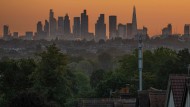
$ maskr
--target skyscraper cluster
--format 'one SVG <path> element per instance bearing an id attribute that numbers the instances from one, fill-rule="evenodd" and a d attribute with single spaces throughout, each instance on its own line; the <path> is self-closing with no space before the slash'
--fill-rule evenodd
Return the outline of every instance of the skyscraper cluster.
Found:
<path id="1" fill-rule="evenodd" d="M 44 26 L 41 21 L 38 21 L 36 25 L 36 33 L 35 33 L 28 31 L 25 34 L 27 40 L 31 39 L 32 40 L 46 39 L 49 40 L 59 38 L 57 39 L 73 40 L 77 39 L 84 40 L 82 39 L 90 40 L 94 39 L 94 40 L 98 41 L 102 39 L 103 40 L 119 38 L 126 39 L 135 39 L 138 33 L 139 34 L 147 36 L 147 28 L 145 27 L 142 29 L 138 29 L 137 24 L 136 9 L 134 6 L 133 10 L 132 17 L 132 22 L 127 24 L 117 23 L 117 16 L 113 15 L 109 15 L 109 33 L 110 34 L 106 35 L 107 30 L 106 32 L 105 14 L 100 14 L 95 25 L 95 32 L 90 34 L 89 29 L 89 16 L 87 15 L 87 11 L 85 10 L 81 13 L 80 17 L 74 17 L 72 21 L 73 21 L 73 26 L 71 26 L 71 21 L 68 14 L 64 16 L 58 16 L 57 20 L 56 18 L 55 18 L 53 9 L 50 9 L 49 14 L 49 20 L 45 20 Z M 8 26 L 4 26 L 4 36 L 9 35 L 9 33 Z M 15 37 L 19 35 L 16 32 L 14 33 Z M 31 37 L 32 34 L 32 39 Z"/>

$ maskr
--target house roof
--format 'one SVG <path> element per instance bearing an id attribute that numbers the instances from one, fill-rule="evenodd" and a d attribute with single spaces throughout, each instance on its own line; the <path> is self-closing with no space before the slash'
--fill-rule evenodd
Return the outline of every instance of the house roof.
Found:
<path id="1" fill-rule="evenodd" d="M 170 75 L 169 82 L 170 80 L 170 89 L 172 90 L 173 94 L 173 96 L 175 107 L 180 107 L 182 106 L 184 101 L 183 100 L 186 92 L 186 88 L 187 76 L 185 75 Z"/>

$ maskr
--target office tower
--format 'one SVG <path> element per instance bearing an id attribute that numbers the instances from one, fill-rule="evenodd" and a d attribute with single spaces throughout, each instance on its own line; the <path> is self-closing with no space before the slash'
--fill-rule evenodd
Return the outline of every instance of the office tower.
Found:
<path id="1" fill-rule="evenodd" d="M 38 36 L 43 35 L 43 26 L 41 21 L 40 20 L 37 24 L 37 34 Z"/>
<path id="2" fill-rule="evenodd" d="M 132 24 L 132 35 L 134 38 L 137 33 L 137 22 L 136 13 L 136 9 L 134 5 L 133 11 Z"/>
<path id="3" fill-rule="evenodd" d="M 106 40 L 106 25 L 104 21 L 104 14 L 100 14 L 100 17 L 98 19 L 96 24 L 95 25 L 95 32 L 96 40 L 100 40 L 101 39 Z"/>
<path id="4" fill-rule="evenodd" d="M 64 18 L 62 17 L 58 17 L 58 33 L 59 35 L 63 35 L 64 31 Z"/>
<path id="5" fill-rule="evenodd" d="M 173 25 L 169 24 L 168 24 L 167 28 L 168 26 L 168 31 L 169 35 L 172 35 L 172 26 Z"/>
<path id="6" fill-rule="evenodd" d="M 19 37 L 19 36 L 18 32 L 13 32 L 13 38 L 15 39 Z"/>
<path id="7" fill-rule="evenodd" d="M 88 35 L 88 16 L 86 12 L 86 11 L 85 9 L 83 13 L 81 13 L 81 36 L 84 37 L 87 35 Z"/>
<path id="8" fill-rule="evenodd" d="M 44 30 L 45 35 L 48 36 L 49 36 L 49 23 L 46 19 L 45 21 Z"/>
<path id="9" fill-rule="evenodd" d="M 117 16 L 109 16 L 109 39 L 111 39 L 116 37 L 117 29 Z"/>
<path id="10" fill-rule="evenodd" d="M 190 24 L 185 24 L 184 29 L 184 35 L 190 35 Z"/>
<path id="11" fill-rule="evenodd" d="M 8 25 L 4 25 L 3 28 L 3 36 L 5 37 L 6 36 L 10 36 L 10 32 L 9 27 Z"/>
<path id="12" fill-rule="evenodd" d="M 166 37 L 172 35 L 172 25 L 170 24 L 168 24 L 168 26 L 162 29 L 162 36 Z"/>
<path id="13" fill-rule="evenodd" d="M 33 32 L 28 31 L 28 32 L 25 33 L 25 40 L 33 40 Z"/>
<path id="14" fill-rule="evenodd" d="M 70 20 L 68 14 L 66 14 L 64 20 L 64 34 L 66 35 L 70 35 L 71 33 L 70 24 Z"/>
<path id="15" fill-rule="evenodd" d="M 118 37 L 123 38 L 121 39 L 126 39 L 126 31 L 127 27 L 126 29 L 127 26 L 123 24 L 119 24 L 118 27 Z"/>
<path id="16" fill-rule="evenodd" d="M 49 19 L 50 29 L 50 36 L 55 36 L 56 35 L 56 31 L 57 27 L 56 20 L 54 17 L 54 13 L 52 9 L 50 9 Z"/>
<path id="17" fill-rule="evenodd" d="M 81 27 L 80 21 L 80 17 L 74 17 L 74 21 L 73 30 L 73 34 L 76 36 L 80 36 L 80 31 L 81 31 L 80 27 Z"/>
<path id="18" fill-rule="evenodd" d="M 147 27 L 143 27 L 143 29 L 138 29 L 138 35 L 135 36 L 135 40 L 139 40 L 139 36 L 141 36 L 141 39 L 144 40 L 148 39 L 148 32 L 147 34 L 148 30 Z"/>
<path id="19" fill-rule="evenodd" d="M 132 23 L 127 23 L 127 38 L 129 39 L 133 39 L 132 32 Z"/>

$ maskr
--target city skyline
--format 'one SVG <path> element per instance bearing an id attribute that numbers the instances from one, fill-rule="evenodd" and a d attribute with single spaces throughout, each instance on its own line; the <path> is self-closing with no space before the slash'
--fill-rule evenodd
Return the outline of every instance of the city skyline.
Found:
<path id="1" fill-rule="evenodd" d="M 84 0 L 87 3 L 83 3 L 80 1 L 73 0 L 73 1 L 58 1 L 60 0 L 53 1 L 37 0 L 30 1 L 16 0 L 18 2 L 12 1 L 9 5 L 7 1 L 2 0 L 0 6 L 0 12 L 2 16 L 0 19 L 0 27 L 7 23 L 10 27 L 11 32 L 19 32 L 21 36 L 27 31 L 31 31 L 36 32 L 36 22 L 40 20 L 44 23 L 43 20 L 48 18 L 48 13 L 49 9 L 53 9 L 55 13 L 55 18 L 58 18 L 58 16 L 64 16 L 67 12 L 71 21 L 71 25 L 73 25 L 73 17 L 80 16 L 80 14 L 85 8 L 88 12 L 89 20 L 89 32 L 95 32 L 94 24 L 95 24 L 100 14 L 105 14 L 105 20 L 107 32 L 107 35 L 109 35 L 108 29 L 109 19 L 109 15 L 116 15 L 118 20 L 117 23 L 125 24 L 131 22 L 132 16 L 132 10 L 134 5 L 136 6 L 138 23 L 138 28 L 145 26 L 149 29 L 150 36 L 157 34 L 161 34 L 161 30 L 167 23 L 172 23 L 174 31 L 174 33 L 183 33 L 183 28 L 184 24 L 188 24 L 190 21 L 190 17 L 185 10 L 188 10 L 188 5 L 187 5 L 189 1 L 186 0 L 182 1 L 170 0 L 166 3 L 164 0 L 154 1 L 146 0 L 142 1 L 124 0 L 117 1 L 113 0 L 107 1 L 108 0 L 102 1 L 93 1 L 95 0 L 90 1 Z M 2 35 L 2 30 L 0 30 L 0 35 Z M 176 6 L 179 8 L 175 11 Z M 58 4 L 57 2 L 62 2 Z M 154 6 L 156 4 L 159 6 Z M 15 11 L 17 12 L 15 16 Z"/>

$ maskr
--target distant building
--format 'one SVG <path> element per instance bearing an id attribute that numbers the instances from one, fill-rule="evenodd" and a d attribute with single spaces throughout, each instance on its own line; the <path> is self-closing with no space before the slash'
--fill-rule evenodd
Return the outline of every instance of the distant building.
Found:
<path id="1" fill-rule="evenodd" d="M 43 35 L 44 31 L 43 33 L 43 26 L 41 21 L 40 20 L 37 24 L 37 35 L 39 36 Z"/>
<path id="2" fill-rule="evenodd" d="M 81 13 L 81 36 L 84 38 L 87 34 L 88 36 L 89 31 L 88 30 L 88 16 L 86 12 L 86 11 L 85 9 L 83 13 Z"/>
<path id="3" fill-rule="evenodd" d="M 185 24 L 184 29 L 184 35 L 190 35 L 190 24 Z"/>
<path id="4" fill-rule="evenodd" d="M 71 34 L 70 21 L 68 14 L 66 14 L 64 20 L 64 35 L 66 35 L 66 36 Z"/>
<path id="5" fill-rule="evenodd" d="M 25 33 L 25 38 L 23 39 L 28 40 L 33 40 L 33 32 L 32 32 L 29 31 Z"/>
<path id="6" fill-rule="evenodd" d="M 6 40 L 10 40 L 11 39 L 11 35 L 10 30 L 8 25 L 4 25 L 3 28 L 3 39 Z"/>
<path id="7" fill-rule="evenodd" d="M 109 39 L 115 38 L 117 33 L 117 16 L 109 16 Z"/>
<path id="8" fill-rule="evenodd" d="M 56 20 L 54 17 L 54 13 L 52 9 L 50 9 L 49 19 L 50 31 L 50 36 L 56 36 L 57 27 Z"/>
<path id="9" fill-rule="evenodd" d="M 4 25 L 3 28 L 3 36 L 5 37 L 6 36 L 10 36 L 10 32 L 9 27 L 8 25 Z"/>
<path id="10" fill-rule="evenodd" d="M 49 36 L 49 23 L 46 19 L 45 21 L 44 30 L 45 35 L 48 36 Z"/>
<path id="11" fill-rule="evenodd" d="M 81 17 L 74 17 L 74 21 L 73 30 L 73 34 L 76 36 L 80 36 L 81 27 L 80 18 Z"/>
<path id="12" fill-rule="evenodd" d="M 62 17 L 58 17 L 58 35 L 63 35 L 64 33 L 64 18 Z"/>
<path id="13" fill-rule="evenodd" d="M 126 39 L 126 31 L 127 27 L 126 29 L 127 26 L 123 24 L 119 24 L 118 27 L 118 37 L 123 38 L 121 39 Z"/>
<path id="14" fill-rule="evenodd" d="M 133 39 L 132 32 L 132 23 L 127 23 L 127 39 Z"/>
<path id="15" fill-rule="evenodd" d="M 95 37 L 97 41 L 102 40 L 100 39 L 106 40 L 106 25 L 104 19 L 104 14 L 100 14 L 100 16 L 97 21 L 95 25 Z"/>
<path id="16" fill-rule="evenodd" d="M 135 36 L 136 36 L 138 31 L 137 28 L 137 23 L 136 10 L 135 6 L 133 7 L 133 11 L 132 24 L 132 35 L 133 37 L 131 38 L 135 38 Z"/>
<path id="17" fill-rule="evenodd" d="M 17 32 L 13 32 L 13 38 L 15 39 L 19 38 L 19 33 Z"/>
<path id="18" fill-rule="evenodd" d="M 145 27 L 142 28 L 144 29 L 138 29 L 138 32 L 136 36 L 135 35 L 135 40 L 139 40 L 139 36 L 141 36 L 143 41 L 144 40 L 145 40 L 149 38 L 148 35 L 148 29 Z"/>
<path id="19" fill-rule="evenodd" d="M 168 24 L 168 26 L 162 29 L 162 35 L 163 37 L 167 37 L 172 35 L 172 25 L 170 24 Z"/>

